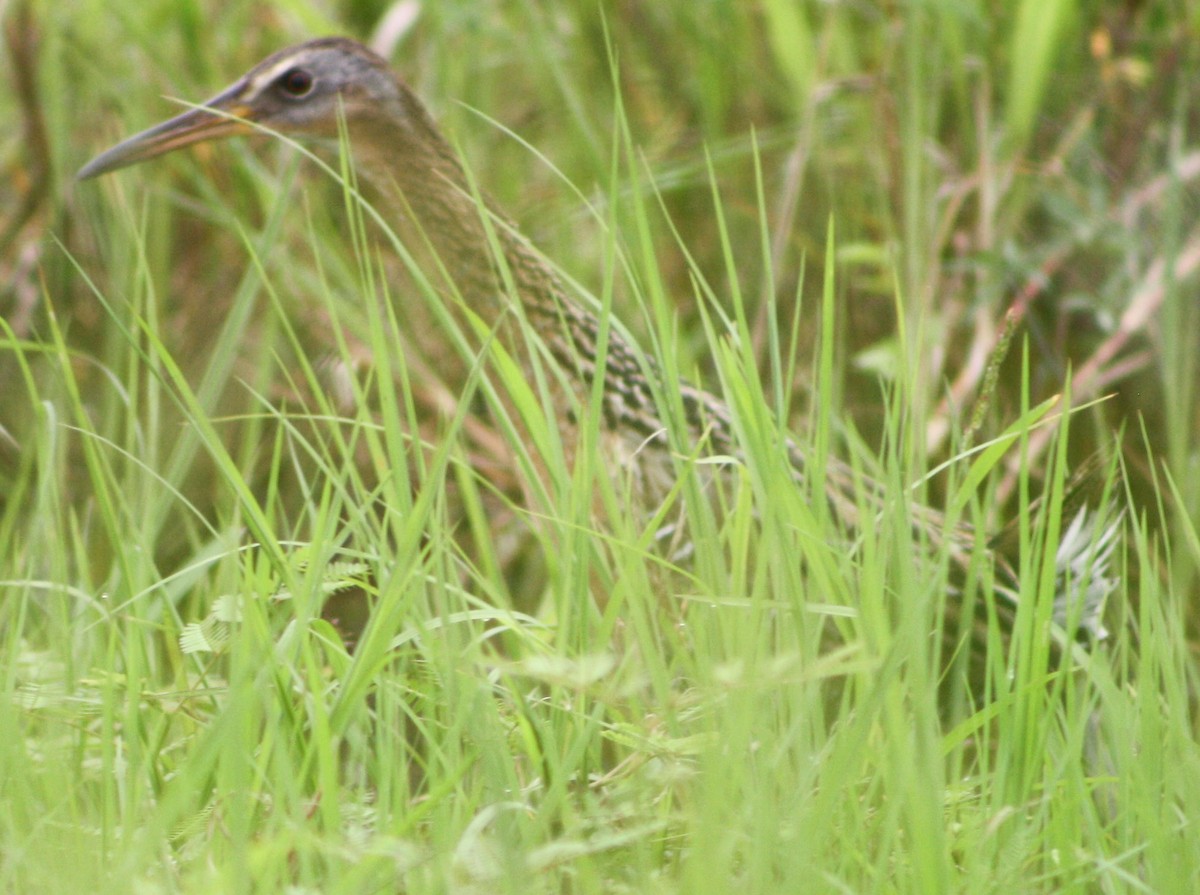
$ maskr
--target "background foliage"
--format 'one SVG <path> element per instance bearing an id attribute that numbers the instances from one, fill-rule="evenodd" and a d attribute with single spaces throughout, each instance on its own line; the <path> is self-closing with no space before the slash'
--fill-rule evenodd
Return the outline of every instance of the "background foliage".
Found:
<path id="1" fill-rule="evenodd" d="M 142 3 L 33 1 L 0 6 L 7 48 L 0 60 L 0 273 L 0 671 L 0 889 L 25 892 L 82 890 L 513 891 L 802 891 L 1192 891 L 1200 862 L 1192 701 L 1200 517 L 1196 188 L 1196 11 L 1166 2 L 873 3 L 743 2 Z M 993 437 L 1071 383 L 1070 440 L 1038 427 L 994 469 L 965 512 L 990 531 L 1016 518 L 1031 556 L 1044 529 L 1028 498 L 1096 454 L 1121 468 L 1115 499 L 1129 508 L 1112 645 L 1072 677 L 1021 653 L 996 646 L 986 687 L 970 691 L 925 635 L 944 616 L 946 559 L 917 565 L 903 501 L 845 557 L 808 552 L 839 539 L 768 478 L 736 492 L 726 518 L 698 526 L 699 559 L 682 584 L 665 585 L 632 519 L 592 531 L 589 499 L 564 488 L 541 523 L 522 512 L 527 452 L 482 412 L 482 387 L 393 261 L 355 243 L 340 189 L 276 145 L 204 146 L 94 184 L 73 183 L 72 172 L 109 143 L 177 111 L 163 96 L 200 101 L 278 47 L 327 32 L 372 40 L 431 106 L 483 184 L 567 273 L 601 296 L 669 369 L 762 405 L 797 432 L 940 507 L 963 479 L 963 446 Z M 319 615 L 329 592 L 369 594 L 376 611 L 352 655 Z M 1016 335 L 992 392 L 983 379 L 1006 326 Z M 747 455 L 770 455 L 747 431 Z M 991 400 L 968 436 L 981 392 Z"/>

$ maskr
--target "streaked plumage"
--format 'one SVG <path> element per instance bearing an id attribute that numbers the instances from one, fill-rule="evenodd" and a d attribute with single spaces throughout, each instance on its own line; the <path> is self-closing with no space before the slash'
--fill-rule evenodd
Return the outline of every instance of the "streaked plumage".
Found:
<path id="1" fill-rule="evenodd" d="M 501 338 L 511 353 L 529 363 L 533 351 L 514 317 L 524 316 L 555 363 L 565 385 L 561 418 L 568 442 L 574 435 L 572 408 L 585 405 L 596 376 L 599 320 L 519 233 L 510 220 L 489 202 L 486 222 L 460 161 L 420 101 L 377 55 L 351 40 L 326 37 L 275 53 L 207 103 L 115 146 L 81 169 L 79 177 L 90 178 L 196 142 L 267 128 L 293 137 L 337 143 L 340 117 L 345 123 L 357 172 L 375 188 L 381 210 L 407 223 L 427 244 L 436 267 L 428 273 L 449 293 L 456 293 Z M 652 506 L 672 483 L 675 467 L 665 436 L 666 427 L 652 393 L 661 373 L 615 325 L 610 331 L 603 375 L 602 428 L 620 462 L 633 463 L 642 482 L 642 499 Z M 1114 523 L 1097 533 L 1095 521 L 1082 511 L 1073 520 L 1059 551 L 1059 568 L 1074 579 L 1088 578 L 1080 627 L 1085 634 L 1099 634 L 1099 610 L 1113 585 L 1106 566 L 1116 539 Z M 677 390 L 692 437 L 709 454 L 739 456 L 730 409 L 718 397 L 685 383 L 664 383 Z M 833 461 L 824 471 L 829 509 L 848 531 L 859 523 L 861 486 L 856 490 L 849 469 Z M 934 510 L 917 509 L 912 524 L 934 543 L 943 537 L 943 520 Z M 1000 601 L 1011 612 L 1016 590 L 1015 576 L 1003 558 L 997 558 Z M 962 526 L 948 533 L 955 557 L 965 564 L 974 548 L 974 531 Z M 798 481 L 806 474 L 806 457 L 798 445 L 788 443 L 789 459 Z M 886 496 L 882 486 L 867 484 L 868 497 L 881 505 Z M 498 259 L 489 246 L 489 229 L 500 247 Z M 505 283 L 511 281 L 518 306 L 513 308 Z"/>

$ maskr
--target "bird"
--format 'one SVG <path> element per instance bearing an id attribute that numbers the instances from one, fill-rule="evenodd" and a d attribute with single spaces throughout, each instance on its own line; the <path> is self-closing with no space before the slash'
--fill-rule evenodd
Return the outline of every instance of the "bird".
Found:
<path id="1" fill-rule="evenodd" d="M 556 369 L 555 413 L 568 445 L 581 435 L 577 418 L 599 381 L 599 429 L 607 457 L 629 469 L 638 484 L 639 499 L 653 506 L 668 493 L 677 476 L 679 451 L 672 450 L 668 421 L 654 394 L 668 388 L 678 400 L 694 454 L 742 459 L 731 406 L 712 393 L 685 381 L 666 381 L 660 365 L 640 349 L 619 325 L 603 326 L 598 310 L 581 299 L 495 202 L 478 190 L 456 152 L 420 99 L 377 53 L 349 38 L 326 36 L 276 52 L 207 101 L 111 147 L 79 169 L 78 179 L 91 179 L 194 144 L 270 131 L 300 142 L 335 148 L 346 140 L 357 176 L 373 189 L 378 207 L 426 241 L 436 280 L 529 370 L 547 356 Z M 1054 615 L 1069 640 L 1092 641 L 1104 637 L 1101 610 L 1118 583 L 1109 568 L 1119 522 L 1081 508 L 1064 528 L 1056 560 L 1062 594 Z M 843 529 L 851 533 L 862 523 L 861 512 L 885 505 L 889 489 L 857 474 L 848 464 L 828 457 L 820 471 L 828 509 Z M 965 568 L 980 540 L 968 523 L 947 524 L 937 509 L 912 507 L 913 527 L 924 543 L 947 544 L 955 561 Z M 1021 584 L 1011 560 L 994 551 L 997 614 L 1012 621 Z M 797 484 L 813 475 L 808 454 L 798 441 L 787 437 L 783 448 Z M 608 343 L 601 359 L 598 348 L 603 332 Z M 1004 539 L 1000 534 L 986 543 L 989 550 Z"/>

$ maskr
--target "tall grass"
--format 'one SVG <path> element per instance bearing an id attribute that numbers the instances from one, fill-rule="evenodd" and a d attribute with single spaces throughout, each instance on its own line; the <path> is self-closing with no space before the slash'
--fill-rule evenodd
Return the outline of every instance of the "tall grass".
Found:
<path id="1" fill-rule="evenodd" d="M 767 4 L 657 4 L 643 9 L 429 6 L 396 58 L 461 141 L 476 182 L 508 202 L 614 326 L 628 327 L 664 371 L 663 418 L 683 417 L 669 382 L 701 379 L 730 402 L 742 457 L 709 457 L 677 428 L 677 486 L 658 515 L 630 505 L 629 484 L 600 451 L 597 407 L 577 408 L 592 435 L 569 463 L 557 438 L 551 367 L 527 382 L 494 343 L 480 351 L 338 170 L 323 172 L 291 151 L 230 144 L 75 188 L 66 174 L 112 137 L 168 112 L 156 92 L 198 99 L 265 53 L 316 29 L 323 14 L 302 4 L 181 12 L 164 4 L 128 18 L 44 11 L 40 71 L 57 190 L 0 259 L 15 285 L 5 296 L 0 521 L 0 891 L 444 892 L 1191 891 L 1200 854 L 1190 806 L 1200 803 L 1190 591 L 1200 563 L 1191 467 L 1197 454 L 1188 331 L 1188 78 L 1171 69 L 1156 108 L 1171 138 L 1132 149 L 1098 110 L 1138 91 L 1135 63 L 1166 66 L 1172 30 L 1160 21 L 1090 21 L 1072 4 L 1002 13 L 964 5 L 891 12 Z M 1047 624 L 1055 583 L 1048 577 L 1073 467 L 1095 450 L 1114 461 L 1096 504 L 1126 511 L 1106 644 L 1056 658 Z M 913 507 L 929 500 L 986 532 L 1014 519 L 1023 600 L 1010 639 L 991 618 L 982 670 L 961 645 L 953 606 L 989 602 L 994 571 L 980 548 L 964 583 L 940 540 L 913 532 Z M 1095 405 L 1118 374 L 1071 385 L 1071 359 L 1086 372 L 1109 318 L 1144 308 L 1156 264 L 1164 273 L 1162 349 L 1140 328 L 1101 373 L 1125 364 L 1134 385 Z M 967 374 L 1020 289 L 1035 291 L 974 445 L 962 434 L 983 375 Z M 832 454 L 888 488 L 882 509 L 862 490 L 863 526 L 848 540 L 823 510 L 822 460 Z M 695 553 L 686 562 L 655 544 L 655 531 L 684 506 Z M 325 606 L 358 598 L 372 609 L 348 651 Z M 794 483 L 782 446 L 790 432 L 815 460 L 805 482 Z M 1165 430 L 1137 389 L 1176 401 Z M 40 276 L 20 272 L 20 251 L 39 251 Z M 1118 226 L 1133 202 L 1142 226 Z M 477 108 L 528 143 L 502 136 Z"/>

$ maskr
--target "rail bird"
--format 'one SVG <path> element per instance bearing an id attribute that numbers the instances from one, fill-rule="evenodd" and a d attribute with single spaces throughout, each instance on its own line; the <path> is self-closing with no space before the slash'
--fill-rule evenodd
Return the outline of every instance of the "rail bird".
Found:
<path id="1" fill-rule="evenodd" d="M 207 102 L 130 138 L 100 154 L 78 172 L 81 179 L 92 178 L 199 142 L 266 131 L 334 146 L 346 140 L 357 175 L 374 189 L 376 207 L 427 239 L 436 275 L 519 360 L 533 365 L 531 331 L 557 368 L 557 381 L 565 383 L 555 409 L 568 443 L 579 435 L 575 408 L 586 405 L 599 377 L 601 432 L 617 462 L 634 466 L 643 499 L 652 503 L 668 491 L 678 467 L 666 434 L 668 426 L 654 396 L 660 389 L 673 389 L 698 453 L 741 458 L 730 406 L 713 394 L 684 382 L 664 382 L 660 367 L 642 353 L 618 326 L 607 330 L 607 350 L 598 358 L 601 323 L 596 311 L 574 295 L 556 269 L 544 260 L 492 200 L 480 197 L 458 156 L 419 99 L 377 54 L 352 40 L 334 37 L 315 40 L 275 53 Z M 1106 566 L 1116 538 L 1116 523 L 1099 521 L 1081 510 L 1067 527 L 1057 556 L 1064 597 L 1055 613 L 1058 623 L 1076 622 L 1070 635 L 1082 638 L 1100 635 L 1099 609 L 1116 584 Z M 847 532 L 859 525 L 864 507 L 882 506 L 887 494 L 882 485 L 857 480 L 846 465 L 832 460 L 821 471 L 829 509 Z M 964 565 L 975 547 L 976 535 L 966 524 L 946 529 L 939 512 L 916 507 L 913 518 L 923 541 L 945 543 Z M 1019 586 L 1010 563 L 996 556 L 997 604 L 1001 616 L 1012 616 Z M 791 440 L 785 446 L 795 480 L 802 483 L 811 472 L 804 450 Z"/>

